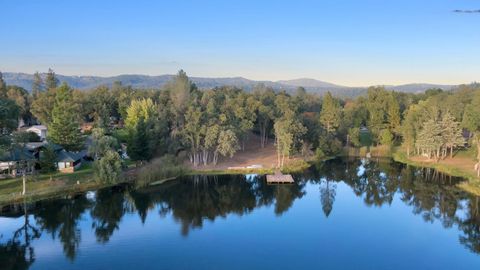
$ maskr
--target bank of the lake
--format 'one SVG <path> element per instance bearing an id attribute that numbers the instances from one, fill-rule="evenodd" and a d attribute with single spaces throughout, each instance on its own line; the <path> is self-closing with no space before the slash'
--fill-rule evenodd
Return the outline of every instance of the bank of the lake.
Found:
<path id="1" fill-rule="evenodd" d="M 84 166 L 79 170 L 69 174 L 59 172 L 51 174 L 47 174 L 31 175 L 27 176 L 26 195 L 22 195 L 23 184 L 22 177 L 0 180 L 0 206 L 12 203 L 25 201 L 32 202 L 62 196 L 71 196 L 77 193 L 103 188 L 126 183 L 132 183 L 138 175 L 141 175 L 143 169 L 149 170 L 148 164 L 141 167 L 131 167 L 124 171 L 124 176 L 121 181 L 114 183 L 105 183 L 96 181 L 93 170 L 91 166 Z M 184 175 L 217 175 L 270 174 L 274 173 L 274 169 L 270 168 L 259 168 L 231 170 L 204 170 L 201 166 L 195 169 L 190 169 L 186 168 L 176 175 L 169 174 L 165 175 L 158 173 L 155 180 L 149 180 L 150 183 L 161 183 L 167 180 L 171 180 Z M 283 173 L 299 173 L 304 171 L 310 167 L 311 163 L 299 159 L 294 162 L 288 163 L 282 170 Z M 325 158 L 322 162 L 329 159 Z"/>
<path id="2" fill-rule="evenodd" d="M 122 181 L 112 184 L 102 183 L 95 180 L 93 170 L 91 166 L 86 166 L 73 173 L 68 174 L 59 172 L 50 174 L 28 175 L 26 178 L 26 196 L 22 195 L 23 184 L 22 177 L 18 177 L 9 179 L 0 180 L 0 206 L 3 205 L 12 203 L 25 201 L 30 202 L 61 196 L 73 195 L 77 193 L 98 189 L 131 181 L 131 180 L 128 176 L 128 170 Z"/>
<path id="3" fill-rule="evenodd" d="M 470 193 L 480 196 L 480 179 L 472 168 L 473 168 L 473 164 L 469 164 L 461 167 L 446 163 L 441 161 L 439 162 L 428 161 L 419 159 L 409 158 L 406 153 L 405 150 L 400 147 L 395 147 L 391 148 L 383 146 L 373 146 L 369 147 L 363 147 L 359 148 L 345 147 L 342 156 L 347 157 L 352 157 L 365 158 L 369 152 L 371 157 L 384 158 L 392 158 L 394 161 L 417 167 L 433 168 L 441 172 L 449 175 L 463 178 L 468 180 L 458 184 L 460 188 Z M 473 157 L 461 157 L 463 159 L 473 163 L 474 162 L 469 160 Z M 453 160 L 461 158 L 455 157 L 454 156 Z"/>
<path id="4" fill-rule="evenodd" d="M 104 183 L 95 181 L 93 170 L 91 166 L 87 166 L 71 174 L 57 173 L 28 176 L 27 187 L 26 186 L 27 193 L 24 197 L 21 193 L 23 184 L 21 177 L 10 179 L 0 181 L 0 206 L 21 201 L 33 202 L 48 198 L 63 196 L 70 196 L 78 193 L 107 187 L 125 183 L 131 183 L 138 172 L 144 167 L 130 168 L 124 172 L 124 176 L 121 181 L 114 183 Z M 382 148 L 375 147 L 370 149 L 373 157 L 379 158 L 381 157 L 392 158 L 394 161 L 418 167 L 424 167 L 433 168 L 439 171 L 450 175 L 464 178 L 468 180 L 457 185 L 462 189 L 476 195 L 480 195 L 480 180 L 473 171 L 464 170 L 441 163 L 427 162 L 416 161 L 407 157 L 405 153 L 399 148 L 388 151 Z M 168 175 L 153 182 L 160 183 L 164 180 L 171 180 L 183 175 L 213 175 L 272 174 L 275 170 L 272 168 L 257 168 L 232 170 L 218 169 L 202 169 L 202 166 L 195 169 L 187 169 L 179 175 Z M 320 160 L 308 160 L 298 159 L 294 162 L 288 163 L 282 170 L 283 173 L 299 173 L 306 170 L 315 163 L 327 161 L 337 157 L 326 157 Z M 350 157 L 364 157 L 367 152 L 363 149 L 348 149 L 343 152 L 341 156 Z"/>
<path id="5" fill-rule="evenodd" d="M 440 162 L 431 162 L 416 160 L 409 158 L 406 154 L 401 148 L 396 148 L 392 153 L 392 157 L 394 161 L 418 167 L 422 167 L 433 168 L 441 172 L 452 176 L 461 177 L 468 180 L 458 184 L 460 188 L 470 193 L 480 196 L 480 178 L 477 177 L 473 169 L 471 170 L 461 168 Z"/>

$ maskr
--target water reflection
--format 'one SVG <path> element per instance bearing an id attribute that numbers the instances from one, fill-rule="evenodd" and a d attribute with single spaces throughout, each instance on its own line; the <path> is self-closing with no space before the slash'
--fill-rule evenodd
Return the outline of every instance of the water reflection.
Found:
<path id="1" fill-rule="evenodd" d="M 456 226 L 460 231 L 459 242 L 471 251 L 480 253 L 480 198 L 463 193 L 455 185 L 460 179 L 447 176 L 431 169 L 416 168 L 388 161 L 336 160 L 320 164 L 304 174 L 295 175 L 296 183 L 292 185 L 267 185 L 264 177 L 254 176 L 204 176 L 188 177 L 149 188 L 135 189 L 130 186 L 121 186 L 97 191 L 93 197 L 83 194 L 70 198 L 41 201 L 32 205 L 21 204 L 4 207 L 0 215 L 23 217 L 23 225 L 10 235 L 1 232 L 0 245 L 0 269 L 28 269 L 35 260 L 35 253 L 31 242 L 41 237 L 49 237 L 62 243 L 64 255 L 73 262 L 82 240 L 82 230 L 79 225 L 80 220 L 89 220 L 97 242 L 101 244 L 107 243 L 119 228 L 123 217 L 127 214 L 138 215 L 139 222 L 145 223 L 149 215 L 172 216 L 180 225 L 179 232 L 186 237 L 192 229 L 200 229 L 206 220 L 214 222 L 218 218 L 225 218 L 229 215 L 246 215 L 261 207 L 270 207 L 276 216 L 280 216 L 288 211 L 297 199 L 301 199 L 306 193 L 305 188 L 308 183 L 318 186 L 320 207 L 327 218 L 335 211 L 335 201 L 337 194 L 337 187 L 341 181 L 349 186 L 355 196 L 361 197 L 365 204 L 369 206 L 379 207 L 392 204 L 394 198 L 411 207 L 415 215 L 421 215 L 426 222 L 440 221 L 445 228 Z"/>

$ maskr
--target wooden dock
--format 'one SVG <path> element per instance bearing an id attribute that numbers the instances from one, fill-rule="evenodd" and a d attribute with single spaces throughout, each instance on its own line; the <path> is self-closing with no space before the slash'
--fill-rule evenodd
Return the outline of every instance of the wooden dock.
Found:
<path id="1" fill-rule="evenodd" d="M 276 171 L 274 175 L 268 175 L 266 176 L 267 182 L 267 184 L 290 184 L 294 183 L 294 181 L 293 177 L 289 174 L 283 174 L 279 171 Z"/>

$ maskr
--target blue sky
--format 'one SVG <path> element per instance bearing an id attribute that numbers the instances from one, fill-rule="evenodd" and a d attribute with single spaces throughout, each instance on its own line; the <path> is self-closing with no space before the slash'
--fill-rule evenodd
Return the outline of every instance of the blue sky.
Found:
<path id="1" fill-rule="evenodd" d="M 74 75 L 163 74 L 171 74 L 182 68 L 191 76 L 221 77 L 240 76 L 252 79 L 276 80 L 308 77 L 345 85 L 356 86 L 418 82 L 445 83 L 467 83 L 480 80 L 480 13 L 454 13 L 454 9 L 469 10 L 480 10 L 480 0 L 382 0 L 268 1 L 231 0 L 227 1 L 88 1 L 20 1 L 1 0 L 0 71 L 30 72 L 45 71 L 50 67 L 60 74 Z"/>

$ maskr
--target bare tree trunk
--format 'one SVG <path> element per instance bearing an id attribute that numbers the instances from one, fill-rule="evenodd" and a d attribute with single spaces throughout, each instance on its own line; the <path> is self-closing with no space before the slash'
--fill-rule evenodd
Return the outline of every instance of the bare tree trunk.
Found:
<path id="1" fill-rule="evenodd" d="M 208 162 L 208 160 L 209 152 L 205 149 L 203 149 L 203 158 L 202 156 L 204 166 L 207 166 Z"/>
<path id="2" fill-rule="evenodd" d="M 23 176 L 23 186 L 22 195 L 24 196 L 26 193 L 26 178 L 25 171 L 24 169 Z"/>
<path id="3" fill-rule="evenodd" d="M 218 159 L 218 152 L 215 151 L 213 155 L 213 164 L 216 165 L 217 165 Z"/>

